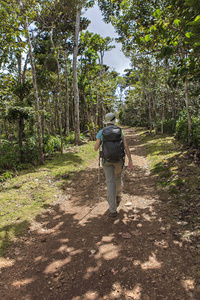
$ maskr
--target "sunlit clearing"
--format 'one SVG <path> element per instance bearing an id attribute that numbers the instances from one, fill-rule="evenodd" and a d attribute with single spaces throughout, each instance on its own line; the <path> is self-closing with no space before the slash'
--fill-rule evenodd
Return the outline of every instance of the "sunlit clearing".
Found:
<path id="1" fill-rule="evenodd" d="M 43 256 L 40 256 L 36 257 L 34 261 L 36 262 L 42 260 Z"/>
<path id="2" fill-rule="evenodd" d="M 53 262 L 48 266 L 46 268 L 44 272 L 44 273 L 48 274 L 49 273 L 53 273 L 55 272 L 62 267 L 67 264 L 71 262 L 71 257 L 68 257 L 68 258 L 61 260 L 57 260 Z"/>
<path id="3" fill-rule="evenodd" d="M 114 236 L 103 236 L 102 238 L 102 242 L 111 242 L 114 238 Z"/>
<path id="4" fill-rule="evenodd" d="M 66 243 L 69 242 L 69 239 L 67 238 L 63 239 L 58 240 L 62 243 Z"/>
<path id="5" fill-rule="evenodd" d="M 71 255 L 72 256 L 83 252 L 83 250 L 79 249 L 75 250 L 73 247 L 69 247 L 66 245 L 62 245 L 58 248 L 60 249 L 55 250 L 54 253 L 60 252 L 61 253 L 67 253 Z"/>
<path id="6" fill-rule="evenodd" d="M 29 278 L 22 280 L 18 281 L 18 280 L 13 282 L 12 285 L 19 288 L 21 286 L 23 286 L 29 284 L 34 281 L 34 278 L 30 278 L 28 279 Z"/>
<path id="7" fill-rule="evenodd" d="M 69 251 L 68 250 L 68 246 L 66 245 L 61 245 L 60 247 L 56 252 L 64 253 L 68 253 Z"/>
<path id="8" fill-rule="evenodd" d="M 193 290 L 195 285 L 194 279 L 193 279 L 189 278 L 191 279 L 186 279 L 181 281 L 182 285 L 185 289 L 186 291 Z"/>
<path id="9" fill-rule="evenodd" d="M 83 277 L 83 279 L 88 280 L 92 274 L 93 273 L 98 271 L 99 270 L 99 266 L 95 266 L 97 267 L 89 267 L 86 272 L 86 273 Z"/>
<path id="10" fill-rule="evenodd" d="M 151 256 L 149 256 L 149 260 L 145 262 L 142 265 L 141 263 L 141 267 L 143 270 L 150 269 L 156 269 L 161 268 L 162 264 L 161 263 L 157 261 L 156 256 L 153 252 Z"/>
<path id="11" fill-rule="evenodd" d="M 95 291 L 89 290 L 91 291 L 87 291 L 83 296 L 83 298 L 81 298 L 81 299 L 86 300 L 86 299 L 89 300 L 94 300 L 99 299 L 99 296 L 97 291 Z M 78 297 L 74 297 L 73 300 L 80 300 L 80 298 L 79 295 Z"/>
<path id="12" fill-rule="evenodd" d="M 138 260 L 134 260 L 133 263 L 134 266 L 139 266 L 141 263 L 142 262 Z"/>
<path id="13" fill-rule="evenodd" d="M 109 260 L 116 259 L 119 255 L 120 248 L 112 244 L 105 244 L 107 245 L 102 245 L 99 247 L 99 251 L 97 255 L 96 254 L 95 258 L 99 259 L 103 257 L 105 260 Z"/>
<path id="14" fill-rule="evenodd" d="M 142 289 L 140 284 L 136 284 L 134 288 L 131 290 L 127 291 L 128 298 L 129 297 L 132 299 L 137 300 L 141 299 L 141 293 Z"/>
<path id="15" fill-rule="evenodd" d="M 10 267 L 14 265 L 15 261 L 16 260 L 12 260 L 8 258 L 4 259 L 6 258 L 0 258 L 0 269 L 3 268 Z"/>

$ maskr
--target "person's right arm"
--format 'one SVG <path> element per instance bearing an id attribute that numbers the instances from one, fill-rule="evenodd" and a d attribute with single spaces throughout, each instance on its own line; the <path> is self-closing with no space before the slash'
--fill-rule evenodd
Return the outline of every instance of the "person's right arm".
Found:
<path id="1" fill-rule="evenodd" d="M 99 149 L 101 142 L 101 140 L 97 138 L 96 142 L 94 146 L 94 150 L 97 151 Z"/>

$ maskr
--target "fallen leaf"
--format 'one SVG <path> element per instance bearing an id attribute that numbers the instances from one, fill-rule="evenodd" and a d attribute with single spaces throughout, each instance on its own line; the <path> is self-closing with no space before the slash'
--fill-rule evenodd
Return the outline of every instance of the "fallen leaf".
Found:
<path id="1" fill-rule="evenodd" d="M 112 267 L 111 271 L 115 276 L 118 272 L 118 270 L 116 270 L 113 268 Z"/>

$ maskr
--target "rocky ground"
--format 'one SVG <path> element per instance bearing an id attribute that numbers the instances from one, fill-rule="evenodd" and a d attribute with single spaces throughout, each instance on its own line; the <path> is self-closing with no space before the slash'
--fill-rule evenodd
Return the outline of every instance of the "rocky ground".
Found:
<path id="1" fill-rule="evenodd" d="M 100 184 L 98 193 L 98 160 L 94 161 L 88 168 L 74 176 L 72 180 L 66 180 L 65 189 L 61 197 L 42 214 L 38 216 L 28 231 L 16 242 L 10 246 L 0 262 L 0 300 L 39 300 L 47 299 L 56 300 L 136 299 L 148 300 L 161 299 L 172 299 L 177 300 L 200 299 L 200 289 L 196 271 L 200 261 L 199 255 L 180 239 L 178 224 L 174 223 L 165 205 L 158 196 L 153 179 L 149 170 L 148 164 L 143 147 L 138 136 L 133 129 L 125 129 L 134 164 L 134 170 L 130 174 L 125 166 L 123 177 L 124 185 L 122 202 L 119 207 L 117 218 L 109 218 L 108 213 L 108 205 L 106 201 L 106 191 L 103 170 L 100 171 Z"/>

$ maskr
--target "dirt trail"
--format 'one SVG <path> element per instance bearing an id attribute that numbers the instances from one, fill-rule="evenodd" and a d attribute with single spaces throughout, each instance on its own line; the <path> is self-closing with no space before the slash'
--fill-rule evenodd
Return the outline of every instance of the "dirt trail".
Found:
<path id="1" fill-rule="evenodd" d="M 98 200 L 98 164 L 97 160 L 71 180 L 66 182 L 66 188 L 61 198 L 41 215 L 37 217 L 36 221 L 19 241 L 10 247 L 1 262 L 0 281 L 0 300 L 32 300 L 55 299 L 59 300 L 134 299 L 150 300 L 159 299 L 187 300 L 200 298 L 195 281 L 191 274 L 192 267 L 199 263 L 189 250 L 187 246 L 177 237 L 178 227 L 172 226 L 168 212 L 156 193 L 153 179 L 150 174 L 144 150 L 140 143 L 139 138 L 133 129 L 124 129 L 134 162 L 134 171 L 130 175 L 125 167 L 123 178 L 124 184 L 124 191 L 123 200 L 118 209 L 118 215 L 116 219 L 109 218 L 107 214 L 108 206 L 106 200 L 105 179 L 101 169 L 100 196 Z"/>

